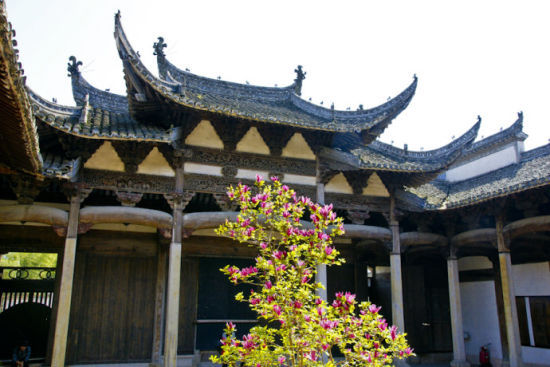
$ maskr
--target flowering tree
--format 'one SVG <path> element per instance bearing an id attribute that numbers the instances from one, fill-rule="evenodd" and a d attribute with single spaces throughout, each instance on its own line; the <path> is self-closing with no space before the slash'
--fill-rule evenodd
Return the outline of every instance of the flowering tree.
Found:
<path id="1" fill-rule="evenodd" d="M 367 302 L 357 303 L 354 294 L 337 292 L 331 305 L 316 295 L 316 290 L 324 286 L 315 281 L 316 265 L 341 265 L 344 261 L 333 246 L 333 237 L 344 234 L 342 218 L 338 218 L 331 205 L 321 206 L 304 197 L 297 197 L 295 192 L 272 176 L 270 185 L 257 175 L 255 193 L 246 185 L 240 184 L 236 187 L 230 187 L 228 193 L 229 199 L 238 201 L 241 209 L 236 222 L 227 222 L 218 229 L 217 233 L 257 247 L 258 251 L 254 266 L 242 268 L 229 265 L 220 270 L 235 284 L 243 283 L 253 286 L 249 294 L 237 293 L 236 300 L 247 303 L 265 321 L 263 326 L 255 326 L 239 341 L 235 336 L 235 325 L 227 323 L 222 341 L 222 354 L 211 358 L 213 362 L 234 366 L 239 362 L 244 366 L 259 367 L 280 366 L 390 366 L 394 358 L 407 358 L 412 352 L 405 339 L 405 334 L 398 333 L 395 326 L 389 326 L 379 313 L 381 308 Z M 301 219 L 306 213 L 310 214 L 311 223 L 301 223 Z M 337 348 L 344 358 L 334 358 L 332 353 Z"/>

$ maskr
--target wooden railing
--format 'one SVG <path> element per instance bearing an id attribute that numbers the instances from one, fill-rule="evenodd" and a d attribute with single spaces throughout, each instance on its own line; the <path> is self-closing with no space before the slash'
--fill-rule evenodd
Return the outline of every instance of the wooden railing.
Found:
<path id="1" fill-rule="evenodd" d="M 0 267 L 0 313 L 5 311 L 10 308 L 23 303 L 39 303 L 51 308 L 53 306 L 54 294 L 55 268 L 41 267 Z"/>

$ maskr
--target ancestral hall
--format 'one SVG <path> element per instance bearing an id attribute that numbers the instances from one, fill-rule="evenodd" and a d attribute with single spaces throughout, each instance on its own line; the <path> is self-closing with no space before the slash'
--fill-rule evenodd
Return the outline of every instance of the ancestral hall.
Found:
<path id="1" fill-rule="evenodd" d="M 203 77 L 179 68 L 168 61 L 164 39 L 160 36 L 153 46 L 158 65 L 158 76 L 148 70 L 132 47 L 122 27 L 120 12 L 115 15 L 114 34 L 127 88 L 127 95 L 119 95 L 93 88 L 79 69 L 83 63 L 72 55 L 67 66 L 76 106 L 63 106 L 45 99 L 26 85 L 12 30 L 1 0 L 0 27 L 0 252 L 53 252 L 59 254 L 55 277 L 47 276 L 48 283 L 24 280 L 25 269 L 8 269 L 0 283 L 0 329 L 4 335 L 21 335 L 23 323 L 36 333 L 28 336 L 38 358 L 53 366 L 130 363 L 134 365 L 208 366 L 207 357 L 216 352 L 224 322 L 233 320 L 242 333 L 255 324 L 255 315 L 232 298 L 237 291 L 217 269 L 228 264 L 244 265 L 254 260 L 254 249 L 216 236 L 212 230 L 229 218 L 236 218 L 236 209 L 225 195 L 227 185 L 251 181 L 258 175 L 279 177 L 301 195 L 334 205 L 345 219 L 346 234 L 336 244 L 348 262 L 344 266 L 319 270 L 318 278 L 326 285 L 328 299 L 337 290 L 348 290 L 383 307 L 382 313 L 406 333 L 417 354 L 406 363 L 451 363 L 452 367 L 478 363 L 479 347 L 489 344 L 493 366 L 550 365 L 550 145 L 524 151 L 523 113 L 507 128 L 487 138 L 476 140 L 481 117 L 456 140 L 436 150 L 416 152 L 383 143 L 376 139 L 408 105 L 417 90 L 417 76 L 396 97 L 377 107 L 342 111 L 315 105 L 300 97 L 306 73 L 298 65 L 294 81 L 286 87 L 262 87 Z M 12 346 L 2 341 L 0 359 L 9 359 Z"/>

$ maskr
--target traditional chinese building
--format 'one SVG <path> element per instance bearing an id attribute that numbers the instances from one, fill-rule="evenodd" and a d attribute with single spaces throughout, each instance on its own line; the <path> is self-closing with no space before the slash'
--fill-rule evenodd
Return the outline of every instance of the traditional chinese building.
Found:
<path id="1" fill-rule="evenodd" d="M 524 152 L 523 115 L 498 134 L 476 141 L 481 118 L 459 138 L 436 150 L 416 152 L 382 143 L 377 138 L 408 105 L 417 89 L 417 78 L 394 98 L 375 108 L 342 111 L 313 104 L 299 97 L 306 73 L 298 65 L 295 80 L 286 87 L 258 87 L 202 77 L 176 67 L 166 58 L 163 38 L 153 45 L 158 63 L 158 76 L 147 70 L 123 31 L 119 13 L 115 17 L 115 41 L 124 71 L 127 95 L 117 95 L 97 89 L 87 82 L 78 68 L 82 63 L 72 56 L 67 64 L 76 106 L 64 106 L 48 101 L 27 86 L 14 45 L 14 36 L 2 2 L 0 52 L 0 230 L 0 251 L 56 252 L 60 255 L 55 278 L 42 305 L 50 311 L 42 344 L 43 356 L 51 366 L 122 363 L 203 366 L 208 355 L 215 352 L 224 322 L 233 320 L 243 332 L 256 323 L 253 313 L 233 300 L 236 290 L 217 269 L 229 263 L 240 265 L 253 261 L 254 249 L 216 236 L 212 230 L 237 213 L 225 195 L 227 185 L 253 181 L 256 174 L 279 177 L 301 194 L 334 205 L 345 219 L 345 236 L 336 242 L 347 261 L 343 267 L 322 269 L 317 276 L 326 284 L 328 298 L 337 290 L 349 290 L 384 307 L 382 312 L 407 334 L 419 357 L 408 363 L 448 362 L 457 367 L 476 361 L 480 346 L 491 343 L 494 365 L 550 364 L 550 191 L 550 145 Z M 0 324 L 6 314 L 38 300 L 8 288 L 9 278 L 1 280 Z"/>

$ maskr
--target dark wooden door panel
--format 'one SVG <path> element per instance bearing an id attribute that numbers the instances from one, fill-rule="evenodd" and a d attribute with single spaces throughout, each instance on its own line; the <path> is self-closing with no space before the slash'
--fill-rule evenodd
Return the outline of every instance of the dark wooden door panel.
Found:
<path id="1" fill-rule="evenodd" d="M 152 345 L 154 305 L 154 289 L 156 277 L 156 257 L 136 257 L 104 256 L 81 252 L 77 256 L 68 343 L 68 363 L 147 361 L 151 359 Z"/>

